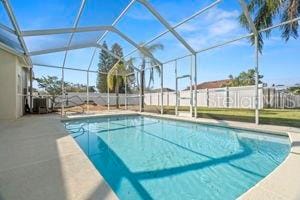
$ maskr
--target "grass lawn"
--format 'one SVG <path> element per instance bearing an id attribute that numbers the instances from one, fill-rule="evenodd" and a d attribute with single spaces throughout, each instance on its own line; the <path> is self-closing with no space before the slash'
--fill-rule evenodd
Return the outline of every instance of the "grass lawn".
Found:
<path id="1" fill-rule="evenodd" d="M 242 121 L 245 122 L 254 122 L 255 111 L 250 109 L 216 108 L 198 107 L 198 117 L 215 119 L 220 120 Z M 300 109 L 264 109 L 260 111 L 260 124 L 270 124 L 287 126 L 300 127 Z M 161 108 L 153 106 L 146 106 L 145 111 L 152 112 L 159 112 Z M 166 106 L 164 109 L 166 114 L 175 114 L 175 107 Z M 188 111 L 190 107 L 180 107 L 178 111 Z"/>

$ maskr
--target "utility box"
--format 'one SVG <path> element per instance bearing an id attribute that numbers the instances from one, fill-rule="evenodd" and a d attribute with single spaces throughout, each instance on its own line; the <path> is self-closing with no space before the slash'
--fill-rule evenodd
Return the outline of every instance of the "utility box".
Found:
<path id="1" fill-rule="evenodd" d="M 49 103 L 48 98 L 44 98 L 38 97 L 40 98 L 34 98 L 33 101 L 33 112 L 40 113 L 38 114 L 48 113 L 48 107 L 49 109 L 48 101 Z"/>

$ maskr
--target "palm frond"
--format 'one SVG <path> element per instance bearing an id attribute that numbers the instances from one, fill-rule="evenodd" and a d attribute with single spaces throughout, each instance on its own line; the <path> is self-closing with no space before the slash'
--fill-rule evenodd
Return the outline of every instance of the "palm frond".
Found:
<path id="1" fill-rule="evenodd" d="M 162 44 L 158 43 L 154 44 L 151 44 L 153 45 L 147 46 L 147 48 L 148 52 L 152 53 L 158 50 L 163 50 L 164 48 L 164 46 Z"/>
<path id="2" fill-rule="evenodd" d="M 281 11 L 283 3 L 287 0 L 251 0 L 249 4 L 248 5 L 248 9 L 251 16 L 255 16 L 253 21 L 257 30 L 261 30 L 265 28 L 267 28 L 273 25 L 273 21 L 280 12 L 280 9 Z M 240 24 L 244 27 L 250 32 L 252 32 L 252 31 L 244 13 L 240 15 L 239 20 Z M 264 44 L 263 39 L 263 35 L 261 32 L 258 37 L 258 43 L 259 51 L 262 52 L 263 44 Z M 271 30 L 269 30 L 264 32 L 264 33 L 267 38 L 271 35 Z M 252 44 L 254 44 L 254 37 L 250 38 Z"/>
<path id="3" fill-rule="evenodd" d="M 282 19 L 282 21 L 286 21 L 299 17 L 300 13 L 300 1 L 298 0 L 290 0 L 285 8 L 283 12 Z M 281 28 L 283 32 L 282 33 L 282 37 L 287 41 L 289 40 L 291 36 L 296 39 L 299 35 L 298 34 L 299 23 L 300 22 L 296 21 L 295 22 L 288 24 L 285 25 Z"/>

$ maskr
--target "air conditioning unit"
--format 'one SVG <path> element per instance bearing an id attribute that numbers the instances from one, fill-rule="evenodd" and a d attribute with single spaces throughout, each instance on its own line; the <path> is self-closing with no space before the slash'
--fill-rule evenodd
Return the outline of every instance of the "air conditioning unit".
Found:
<path id="1" fill-rule="evenodd" d="M 34 98 L 33 101 L 33 112 L 39 113 L 40 114 L 44 113 L 48 113 L 49 103 L 48 98 L 37 97 L 39 98 Z"/>

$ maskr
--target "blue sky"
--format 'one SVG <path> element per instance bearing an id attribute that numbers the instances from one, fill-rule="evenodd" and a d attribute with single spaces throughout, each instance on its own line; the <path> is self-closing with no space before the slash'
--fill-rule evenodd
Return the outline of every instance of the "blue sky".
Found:
<path id="1" fill-rule="evenodd" d="M 238 23 L 237 19 L 241 11 L 237 0 L 226 0 L 215 7 L 176 29 L 183 38 L 196 50 L 200 50 L 215 44 L 243 35 L 247 33 Z M 17 19 L 22 30 L 72 27 L 81 2 L 80 0 L 27 0 L 26 4 L 21 0 L 11 0 Z M 300 82 L 300 68 L 295 56 L 300 49 L 300 41 L 292 39 L 287 43 L 280 38 L 280 32 L 276 29 L 269 39 L 265 41 L 263 53 L 260 57 L 260 73 L 264 75 L 264 81 L 270 84 L 292 84 Z M 198 54 L 198 82 L 215 80 L 227 78 L 229 74 L 235 75 L 254 66 L 254 49 L 246 39 L 227 46 Z M 115 26 L 138 43 L 147 41 L 166 29 L 141 5 L 136 3 L 131 8 L 127 15 Z M 78 26 L 110 25 L 126 6 L 130 0 L 88 0 Z M 213 2 L 212 0 L 148 0 L 173 26 L 177 23 Z M 69 34 L 25 38 L 29 50 L 33 51 L 64 46 L 68 43 Z M 190 53 L 170 33 L 154 42 L 164 44 L 164 51 L 158 51 L 154 55 L 162 61 Z M 67 58 L 66 66 L 84 69 L 90 64 L 93 48 L 70 51 Z M 64 52 L 34 57 L 35 62 L 61 66 Z M 165 77 L 164 86 L 174 88 L 175 84 L 174 63 L 169 63 L 164 67 Z M 87 34 L 75 34 L 72 44 L 77 44 L 95 41 L 102 32 L 92 32 Z M 117 41 L 123 46 L 124 54 L 129 52 L 134 48 L 113 33 L 109 33 L 105 39 L 110 46 Z M 65 79 L 71 82 L 86 83 L 86 74 L 81 72 L 67 71 Z M 35 67 L 35 76 L 41 76 L 47 74 L 61 76 L 60 70 L 39 67 Z M 178 62 L 178 75 L 189 74 L 190 66 L 190 57 Z M 97 70 L 98 56 L 96 56 L 91 65 L 92 70 Z M 179 84 L 180 88 L 185 88 L 189 83 L 184 80 Z M 159 78 L 156 74 L 154 87 L 160 86 Z M 92 75 L 91 84 L 95 85 L 96 75 Z M 0 18 L 3 22 L 5 18 L 2 12 Z"/>

